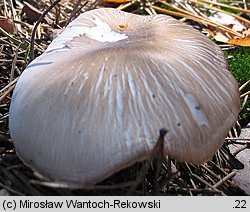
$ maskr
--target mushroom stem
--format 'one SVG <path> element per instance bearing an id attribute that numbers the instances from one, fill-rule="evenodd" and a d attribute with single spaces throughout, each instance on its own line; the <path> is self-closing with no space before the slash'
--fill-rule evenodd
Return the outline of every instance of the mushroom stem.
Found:
<path id="1" fill-rule="evenodd" d="M 162 165 L 162 162 L 164 158 L 163 151 L 164 153 L 164 138 L 167 133 L 167 131 L 165 128 L 161 128 L 159 132 L 160 135 L 156 144 L 153 150 L 152 158 L 154 158 L 153 163 L 154 170 L 153 183 L 153 193 L 154 195 L 158 195 L 159 193 L 159 183 L 158 179 Z"/>
<path id="2" fill-rule="evenodd" d="M 152 151 L 150 156 L 146 161 L 136 180 L 135 179 L 135 184 L 129 189 L 128 194 L 129 194 L 133 193 L 138 186 L 143 181 L 146 174 L 149 170 L 150 168 L 150 164 L 153 163 L 154 170 L 153 183 L 153 194 L 158 194 L 159 192 L 159 186 L 158 177 L 161 169 L 161 165 L 163 157 L 164 145 L 164 138 L 167 133 L 167 130 L 163 128 L 159 130 L 159 137 Z"/>

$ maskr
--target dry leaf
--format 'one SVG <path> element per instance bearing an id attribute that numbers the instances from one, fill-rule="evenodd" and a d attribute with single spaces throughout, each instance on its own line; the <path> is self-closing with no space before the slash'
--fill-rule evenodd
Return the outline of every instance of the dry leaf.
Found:
<path id="1" fill-rule="evenodd" d="M 216 33 L 214 37 L 214 39 L 220 42 L 222 42 L 227 43 L 229 39 L 227 35 L 224 33 L 220 31 L 216 32 Z"/>
<path id="2" fill-rule="evenodd" d="M 221 30 L 214 32 L 214 36 L 213 36 L 210 31 L 209 34 L 215 38 L 218 41 L 226 43 L 231 44 L 242 46 L 250 46 L 250 35 L 249 29 L 248 29 L 238 20 L 234 17 L 220 12 L 217 12 L 208 18 L 211 20 L 216 23 L 223 25 L 231 29 L 236 32 L 240 33 L 242 35 L 240 39 L 236 36 L 232 34 Z"/>
<path id="3" fill-rule="evenodd" d="M 227 43 L 240 46 L 246 46 L 250 47 L 250 35 L 247 36 L 242 38 L 231 39 L 227 41 L 229 42 Z"/>
<path id="4" fill-rule="evenodd" d="M 0 26 L 2 29 L 10 34 L 16 34 L 17 32 L 16 27 L 15 29 L 15 25 L 13 21 L 13 20 L 3 17 L 0 17 Z"/>
<path id="5" fill-rule="evenodd" d="M 38 9 L 26 2 L 24 2 L 24 7 L 22 9 L 22 13 L 25 13 L 27 18 L 32 22 L 34 22 L 38 21 L 40 17 L 42 14 L 42 12 L 38 10 Z M 53 22 L 52 20 L 47 17 L 45 17 L 44 20 L 44 22 L 48 24 L 52 24 Z"/>
<path id="6" fill-rule="evenodd" d="M 122 3 L 129 2 L 132 0 L 102 0 L 102 2 L 111 3 Z"/>
<path id="7" fill-rule="evenodd" d="M 231 34 L 222 30 L 218 29 L 216 30 L 218 31 L 212 31 L 208 29 L 208 31 L 206 28 L 206 30 L 209 34 L 212 37 L 217 41 L 227 43 L 229 42 L 227 41 L 234 38 L 234 35 Z"/>
<path id="8" fill-rule="evenodd" d="M 218 24 L 219 24 L 230 27 L 233 31 L 242 32 L 246 27 L 238 20 L 234 17 L 230 15 L 220 12 L 216 12 L 216 13 L 209 17 L 209 19 Z"/>
<path id="9" fill-rule="evenodd" d="M 26 2 L 23 4 L 25 4 L 23 8 L 22 9 L 22 13 L 25 13 L 28 19 L 29 19 L 34 22 L 38 20 L 42 14 L 43 13 L 38 10 L 38 9 Z"/>

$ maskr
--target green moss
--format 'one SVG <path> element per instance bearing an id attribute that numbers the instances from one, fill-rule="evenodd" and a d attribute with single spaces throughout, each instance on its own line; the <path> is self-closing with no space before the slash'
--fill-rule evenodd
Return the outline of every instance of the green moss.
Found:
<path id="1" fill-rule="evenodd" d="M 240 13 L 236 10 L 226 7 L 222 7 L 219 9 L 223 9 L 221 10 L 228 12 L 232 14 L 238 14 Z"/>
<path id="2" fill-rule="evenodd" d="M 248 47 L 239 47 L 239 48 L 231 50 L 225 52 L 225 54 L 229 59 L 228 58 L 229 69 L 232 73 L 240 86 L 242 85 L 249 80 L 250 80 L 250 48 Z M 240 112 L 239 121 L 242 126 L 244 126 L 249 123 L 250 119 L 250 112 L 248 111 L 250 107 L 250 102 L 248 99 L 248 101 L 244 107 Z M 250 86 L 248 86 L 240 93 L 244 93 L 250 90 Z M 243 104 L 243 99 L 242 102 Z"/>
<path id="3" fill-rule="evenodd" d="M 250 48 L 248 47 L 239 47 L 239 48 L 232 50 L 226 51 L 225 54 L 228 58 L 229 57 L 228 61 L 229 65 L 229 69 L 232 73 L 236 79 L 240 86 L 250 79 Z"/>

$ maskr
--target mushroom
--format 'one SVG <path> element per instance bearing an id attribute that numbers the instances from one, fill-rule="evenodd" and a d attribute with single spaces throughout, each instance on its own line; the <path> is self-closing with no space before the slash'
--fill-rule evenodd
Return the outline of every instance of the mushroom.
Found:
<path id="1" fill-rule="evenodd" d="M 97 183 L 116 172 L 137 162 L 148 158 L 157 141 L 159 134 L 159 129 L 165 128 L 168 132 L 164 138 L 164 153 L 179 160 L 199 164 L 211 158 L 216 151 L 221 147 L 228 132 L 233 126 L 238 116 L 240 106 L 238 86 L 236 81 L 227 69 L 227 65 L 222 52 L 219 47 L 202 34 L 191 27 L 165 15 L 142 16 L 128 13 L 116 9 L 102 8 L 86 12 L 81 15 L 69 24 L 62 33 L 55 38 L 43 54 L 30 63 L 19 79 L 13 94 L 10 107 L 9 124 L 10 132 L 18 155 L 25 163 L 36 171 L 52 180 L 74 182 L 85 184 Z"/>

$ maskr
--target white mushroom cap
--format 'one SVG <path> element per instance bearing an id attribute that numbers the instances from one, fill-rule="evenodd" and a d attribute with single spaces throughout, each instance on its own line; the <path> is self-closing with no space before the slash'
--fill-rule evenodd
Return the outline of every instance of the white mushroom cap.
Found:
<path id="1" fill-rule="evenodd" d="M 218 46 L 196 30 L 166 15 L 142 16 L 132 14 L 113 9 L 103 8 L 86 12 L 70 23 L 66 29 L 50 44 L 46 52 L 32 62 L 23 73 L 18 82 L 13 95 L 10 110 L 10 132 L 18 154 L 24 162 L 38 172 L 55 180 L 89 183 L 95 183 L 118 171 L 138 161 L 148 158 L 156 143 L 161 128 L 165 128 L 168 132 L 165 137 L 164 144 L 164 152 L 180 161 L 185 161 L 198 164 L 210 159 L 223 142 L 228 132 L 237 119 L 240 106 L 238 88 L 236 81 L 227 69 L 227 65 L 222 52 Z"/>

